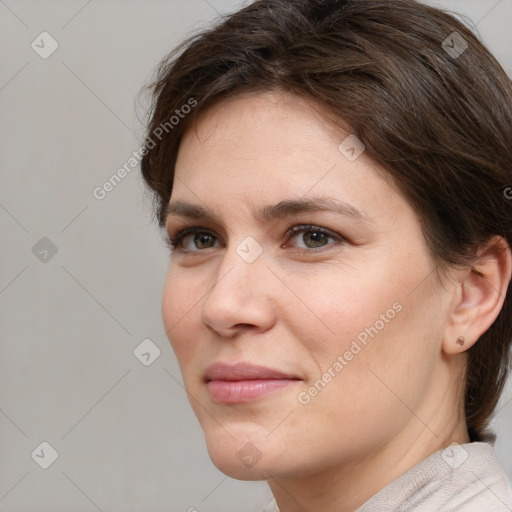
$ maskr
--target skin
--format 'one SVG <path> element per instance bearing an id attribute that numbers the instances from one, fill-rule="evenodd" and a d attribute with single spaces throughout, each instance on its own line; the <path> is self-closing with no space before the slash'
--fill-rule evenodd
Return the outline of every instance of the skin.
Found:
<path id="1" fill-rule="evenodd" d="M 328 124 L 312 103 L 285 93 L 273 93 L 243 95 L 217 104 L 205 112 L 183 138 L 178 156 L 171 203 L 180 200 L 210 208 L 220 219 L 190 219 L 175 215 L 168 216 L 167 227 L 170 236 L 189 225 L 204 228 L 203 238 L 189 235 L 173 251 L 163 292 L 162 315 L 193 409 L 204 431 L 210 458 L 221 471 L 240 480 L 267 480 L 282 512 L 321 510 L 325 512 L 353 511 L 386 485 L 431 454 L 453 442 L 468 443 L 460 384 L 468 349 L 494 321 L 502 306 L 512 267 L 510 250 L 502 239 L 497 240 L 497 249 L 482 246 L 475 267 L 452 269 L 439 281 L 422 235 L 418 218 L 408 202 L 384 179 L 381 171 L 364 153 L 351 162 L 337 148 L 347 135 Z M 277 393 L 247 404 L 224 405 L 213 402 L 204 380 L 205 369 L 216 360 L 231 363 L 246 361 L 290 373 L 301 379 Z M 252 210 L 287 199 L 308 198 L 324 196 L 346 202 L 365 212 L 374 222 L 366 222 L 332 212 L 312 211 L 264 223 L 253 215 Z M 349 349 L 353 340 L 397 303 L 402 307 L 366 345 L 337 373 L 332 364 Z M 250 235 L 264 252 L 249 264 L 235 250 Z M 334 377 L 305 405 L 297 400 L 330 368 Z M 320 236 L 316 230 L 286 236 L 288 228 L 304 223 L 322 227 L 345 240 Z M 242 463 L 236 453 L 249 441 L 262 457 L 251 467 Z M 467 340 L 462 348 L 454 342 L 461 333 Z"/>

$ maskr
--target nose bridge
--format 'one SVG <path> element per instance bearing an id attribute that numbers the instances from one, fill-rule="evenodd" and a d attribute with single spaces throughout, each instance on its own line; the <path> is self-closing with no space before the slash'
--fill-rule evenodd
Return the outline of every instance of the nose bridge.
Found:
<path id="1" fill-rule="evenodd" d="M 265 284 L 266 279 L 264 274 L 269 272 L 264 259 L 262 246 L 252 237 L 246 237 L 236 244 L 226 248 L 221 262 L 217 270 L 215 282 L 209 290 L 202 305 L 202 318 L 204 323 L 209 325 L 219 332 L 225 331 L 238 324 L 249 324 L 262 326 L 269 322 L 272 314 L 266 296 L 268 288 Z"/>
<path id="2" fill-rule="evenodd" d="M 235 291 L 243 291 L 240 285 L 245 283 L 250 284 L 255 292 L 254 284 L 261 281 L 262 274 L 269 271 L 266 268 L 263 256 L 263 247 L 251 236 L 247 236 L 237 243 L 226 248 L 224 256 L 218 270 L 217 278 L 217 282 L 213 289 L 235 286 Z"/>

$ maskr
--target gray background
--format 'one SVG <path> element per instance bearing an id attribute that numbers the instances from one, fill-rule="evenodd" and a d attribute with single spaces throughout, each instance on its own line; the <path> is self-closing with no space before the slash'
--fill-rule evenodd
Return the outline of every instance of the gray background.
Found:
<path id="1" fill-rule="evenodd" d="M 0 225 L 2 240 L 2 258 L 0 268 L 0 434 L 0 510 L 9 512 L 50 511 L 159 511 L 238 512 L 261 511 L 271 496 L 264 482 L 238 482 L 220 473 L 209 460 L 201 430 L 190 409 L 175 360 L 164 333 L 160 313 L 160 297 L 169 257 L 157 229 L 151 222 L 149 197 L 145 197 L 137 166 L 101 201 L 93 197 L 93 189 L 103 184 L 141 146 L 143 129 L 140 119 L 145 110 L 136 104 L 136 96 L 161 58 L 187 34 L 208 24 L 214 17 L 243 4 L 234 0 L 70 1 L 0 0 L 0 120 L 1 132 Z M 512 0 L 451 0 L 436 3 L 468 15 L 477 26 L 478 31 L 512 77 Z M 512 391 L 510 382 L 493 423 L 498 433 L 496 451 L 510 479 L 512 475 Z M 60 46 L 45 60 L 30 45 L 42 31 L 48 31 Z M 147 367 L 134 356 L 133 350 L 148 337 L 162 353 Z M 38 466 L 51 455 L 36 449 L 45 440 L 58 452 L 58 458 L 47 470 Z"/>

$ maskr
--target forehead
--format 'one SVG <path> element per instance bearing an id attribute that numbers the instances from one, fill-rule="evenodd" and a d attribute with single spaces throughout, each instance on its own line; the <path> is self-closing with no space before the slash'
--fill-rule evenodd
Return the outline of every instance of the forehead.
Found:
<path id="1" fill-rule="evenodd" d="M 172 199 L 210 206 L 212 210 L 237 205 L 250 205 L 252 212 L 271 204 L 277 204 L 285 200 L 323 196 L 349 204 L 371 217 L 380 210 L 396 209 L 403 200 L 383 177 L 384 171 L 363 153 L 355 159 L 349 159 L 339 146 L 351 134 L 342 128 L 336 129 L 315 104 L 294 95 L 281 93 L 260 94 L 248 94 L 219 103 L 199 115 L 195 123 L 184 135 L 177 158 Z"/>
<path id="2" fill-rule="evenodd" d="M 212 183 L 217 178 L 248 179 L 252 176 L 257 177 L 260 183 L 271 181 L 276 187 L 284 178 L 289 186 L 301 180 L 318 179 L 335 165 L 339 166 L 339 142 L 349 134 L 340 130 L 336 133 L 332 125 L 327 122 L 315 105 L 300 97 L 286 93 L 247 94 L 215 104 L 199 115 L 195 122 L 185 133 L 181 142 L 176 163 L 176 186 L 185 175 L 189 181 L 201 173 L 201 179 L 207 179 Z"/>
<path id="3" fill-rule="evenodd" d="M 268 151 L 279 148 L 281 144 L 301 146 L 301 140 L 305 137 L 313 139 L 330 134 L 334 143 L 341 136 L 340 132 L 348 136 L 349 130 L 344 122 L 340 122 L 335 125 L 332 121 L 328 122 L 327 112 L 319 103 L 305 97 L 278 90 L 255 93 L 251 92 L 242 93 L 230 98 L 222 99 L 197 115 L 195 123 L 186 130 L 181 143 L 191 143 L 195 137 L 197 143 L 221 144 L 226 136 L 235 148 L 249 133 L 259 137 L 252 142 L 257 143 L 267 133 L 266 147 Z M 238 131 L 243 127 L 243 132 Z"/>

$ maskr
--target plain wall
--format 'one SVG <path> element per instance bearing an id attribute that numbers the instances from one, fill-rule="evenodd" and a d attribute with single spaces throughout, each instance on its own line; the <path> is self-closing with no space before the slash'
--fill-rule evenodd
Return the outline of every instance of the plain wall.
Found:
<path id="1" fill-rule="evenodd" d="M 165 335 L 160 312 L 161 292 L 169 258 L 160 234 L 151 221 L 151 202 L 144 193 L 138 167 L 128 161 L 142 143 L 143 126 L 138 119 L 144 111 L 135 100 L 160 59 L 190 32 L 206 26 L 216 16 L 243 4 L 234 0 L 66 1 L 6 0 L 0 3 L 0 121 L 1 131 L 0 226 L 2 242 L 0 273 L 0 512 L 106 511 L 184 512 L 193 507 L 199 512 L 260 512 L 271 496 L 264 482 L 238 482 L 218 472 L 209 459 L 201 431 L 184 392 L 178 366 Z M 512 0 L 450 0 L 435 3 L 465 13 L 475 22 L 482 37 L 512 77 Z M 494 422 L 498 435 L 496 452 L 508 475 L 512 477 L 512 391 L 509 384 Z M 147 337 L 160 349 L 160 357 L 145 367 L 132 352 Z M 92 193 L 124 165 L 130 172 L 101 200 Z M 40 54 L 52 49 L 48 36 L 37 37 L 45 30 L 58 42 L 58 49 L 45 60 L 30 46 L 34 39 Z M 42 442 L 47 441 L 59 455 L 47 470 L 37 464 L 50 461 L 51 452 Z"/>

